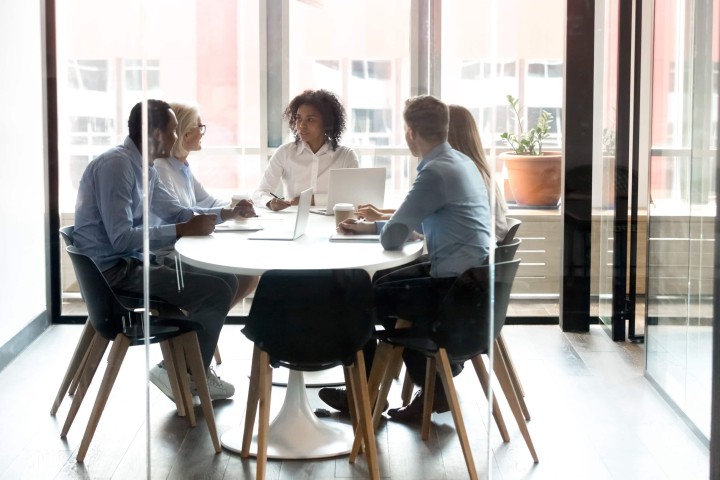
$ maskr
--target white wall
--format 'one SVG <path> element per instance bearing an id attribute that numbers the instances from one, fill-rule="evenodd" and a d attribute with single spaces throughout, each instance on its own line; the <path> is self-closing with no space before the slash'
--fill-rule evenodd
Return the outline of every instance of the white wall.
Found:
<path id="1" fill-rule="evenodd" d="M 0 320 L 0 347 L 46 309 L 45 236 L 44 226 L 45 208 L 45 192 L 44 167 L 46 155 L 44 128 L 43 81 L 44 47 L 42 37 L 42 19 L 41 0 L 0 1 L 0 170 L 2 205 L 0 209 Z"/>

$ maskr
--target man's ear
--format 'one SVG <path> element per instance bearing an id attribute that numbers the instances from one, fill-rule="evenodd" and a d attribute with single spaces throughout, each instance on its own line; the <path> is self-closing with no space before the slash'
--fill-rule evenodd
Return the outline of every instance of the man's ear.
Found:
<path id="1" fill-rule="evenodd" d="M 163 133 L 160 128 L 155 128 L 152 133 L 152 140 L 159 142 L 162 140 L 162 133 Z"/>

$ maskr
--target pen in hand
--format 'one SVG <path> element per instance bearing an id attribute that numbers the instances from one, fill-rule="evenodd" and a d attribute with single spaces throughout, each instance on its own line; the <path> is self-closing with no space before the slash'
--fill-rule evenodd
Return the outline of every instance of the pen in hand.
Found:
<path id="1" fill-rule="evenodd" d="M 273 193 L 271 192 L 270 191 L 270 195 L 276 199 L 279 200 L 284 200 L 284 198 L 283 197 L 279 197 Z"/>

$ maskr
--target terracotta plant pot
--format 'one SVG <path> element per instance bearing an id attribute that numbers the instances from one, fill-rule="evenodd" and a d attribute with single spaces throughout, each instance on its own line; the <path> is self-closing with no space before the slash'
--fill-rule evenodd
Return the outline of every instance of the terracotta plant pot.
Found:
<path id="1" fill-rule="evenodd" d="M 511 152 L 505 152 L 500 155 L 507 170 L 509 185 L 516 203 L 525 206 L 557 206 L 561 196 L 562 156 L 560 152 L 547 152 L 540 156 L 519 155 Z"/>

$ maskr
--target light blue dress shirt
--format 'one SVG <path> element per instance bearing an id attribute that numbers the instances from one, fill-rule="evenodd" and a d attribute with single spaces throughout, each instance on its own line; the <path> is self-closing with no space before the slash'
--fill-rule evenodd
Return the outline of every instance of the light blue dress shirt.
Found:
<path id="1" fill-rule="evenodd" d="M 439 145 L 425 155 L 419 163 L 417 177 L 402 204 L 387 222 L 377 222 L 377 228 L 383 248 L 392 250 L 400 248 L 413 230 L 424 233 L 431 266 L 431 277 L 452 277 L 461 275 L 466 269 L 482 265 L 489 254 L 491 217 L 486 186 L 477 168 L 470 158 L 450 147 L 448 142 Z"/>
<path id="2" fill-rule="evenodd" d="M 142 258 L 143 236 L 142 155 L 128 136 L 123 143 L 105 152 L 91 162 L 86 169 L 79 184 L 75 210 L 74 244 L 81 252 L 91 257 L 102 271 L 111 267 L 124 257 Z M 153 220 L 149 229 L 150 250 L 173 244 L 177 238 L 175 224 L 188 221 L 193 215 L 193 210 L 182 206 L 159 180 L 156 170 L 151 165 L 148 180 L 148 199 Z M 217 215 L 220 223 L 221 207 L 204 210 Z"/>
<path id="3" fill-rule="evenodd" d="M 214 207 L 229 207 L 231 202 L 228 200 L 215 198 L 209 194 L 193 174 L 188 164 L 180 161 L 172 157 L 168 158 L 160 158 L 155 160 L 154 166 L 160 179 L 165 186 L 167 190 L 176 196 L 181 205 L 191 207 L 195 210 L 202 210 Z"/>

